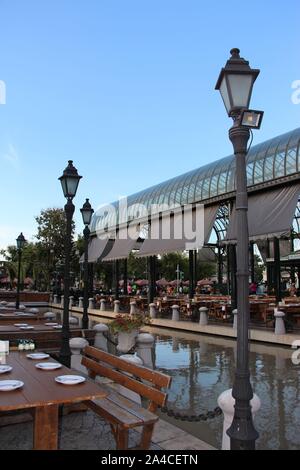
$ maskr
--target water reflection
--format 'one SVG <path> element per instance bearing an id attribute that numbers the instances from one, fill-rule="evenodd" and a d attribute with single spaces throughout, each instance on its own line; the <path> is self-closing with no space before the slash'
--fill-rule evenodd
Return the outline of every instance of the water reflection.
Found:
<path id="1" fill-rule="evenodd" d="M 227 339 L 175 332 L 170 332 L 166 335 L 165 330 L 152 329 L 156 337 L 156 368 L 172 376 L 172 383 L 169 395 L 169 407 L 188 414 L 198 414 L 206 410 L 215 408 L 218 396 L 225 390 L 232 387 L 235 365 L 235 341 Z M 252 344 L 250 355 L 250 369 L 253 388 L 262 401 L 262 407 L 255 419 L 255 423 L 260 435 L 257 445 L 258 449 L 298 449 L 300 445 L 300 434 L 299 366 L 294 366 L 291 361 L 291 352 L 289 348 L 276 347 L 272 345 Z M 181 426 L 200 438 L 219 448 L 221 444 L 222 430 L 222 420 L 218 418 L 204 423 L 189 423 L 176 421 L 176 424 Z"/>

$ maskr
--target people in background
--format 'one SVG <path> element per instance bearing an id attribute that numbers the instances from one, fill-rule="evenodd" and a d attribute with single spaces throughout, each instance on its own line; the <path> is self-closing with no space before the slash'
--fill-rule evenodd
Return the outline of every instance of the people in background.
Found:
<path id="1" fill-rule="evenodd" d="M 257 290 L 257 284 L 255 281 L 251 283 L 249 287 L 249 291 L 250 295 L 255 295 Z"/>
<path id="2" fill-rule="evenodd" d="M 295 285 L 295 283 L 292 283 L 289 289 L 289 295 L 293 297 L 297 295 L 297 289 Z"/>

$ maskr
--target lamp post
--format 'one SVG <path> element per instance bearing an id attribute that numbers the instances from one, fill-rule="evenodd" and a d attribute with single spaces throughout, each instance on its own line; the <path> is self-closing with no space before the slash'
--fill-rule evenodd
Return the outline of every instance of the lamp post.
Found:
<path id="1" fill-rule="evenodd" d="M 68 367 L 70 367 L 70 362 L 71 352 L 69 344 L 69 339 L 70 335 L 69 328 L 69 301 L 70 279 L 70 258 L 72 246 L 72 220 L 75 208 L 72 201 L 76 194 L 79 182 L 81 178 L 78 174 L 77 169 L 73 166 L 73 162 L 70 160 L 62 175 L 59 179 L 61 183 L 64 195 L 67 200 L 67 202 L 64 208 L 66 216 L 66 228 L 65 251 L 64 282 L 64 304 L 63 315 L 62 338 L 62 342 L 59 357 L 61 362 Z"/>
<path id="2" fill-rule="evenodd" d="M 19 308 L 20 302 L 20 279 L 21 267 L 21 263 L 22 251 L 25 245 L 26 241 L 22 231 L 16 240 L 18 256 L 18 270 L 17 287 L 16 306 L 16 310 L 20 309 Z"/>
<path id="3" fill-rule="evenodd" d="M 230 58 L 221 72 L 215 88 L 220 91 L 223 100 L 228 114 L 234 121 L 233 126 L 229 131 L 229 137 L 233 145 L 236 162 L 236 203 L 237 225 L 237 305 L 238 315 L 237 338 L 237 359 L 234 384 L 232 394 L 235 400 L 235 409 L 233 421 L 227 432 L 231 440 L 231 450 L 255 450 L 255 440 L 259 437 L 253 423 L 250 402 L 253 396 L 252 386 L 250 382 L 248 333 L 249 323 L 249 239 L 247 211 L 248 205 L 246 163 L 247 147 L 251 128 L 256 129 L 260 127 L 264 112 L 248 110 L 254 83 L 260 71 L 249 66 L 249 62 L 239 56 L 239 49 L 232 49 Z"/>
<path id="4" fill-rule="evenodd" d="M 84 239 L 84 294 L 83 305 L 82 328 L 87 330 L 88 326 L 88 284 L 88 247 L 90 235 L 90 231 L 89 226 L 91 222 L 92 216 L 94 211 L 91 206 L 88 198 L 81 209 L 82 216 L 85 227 L 83 231 Z"/>

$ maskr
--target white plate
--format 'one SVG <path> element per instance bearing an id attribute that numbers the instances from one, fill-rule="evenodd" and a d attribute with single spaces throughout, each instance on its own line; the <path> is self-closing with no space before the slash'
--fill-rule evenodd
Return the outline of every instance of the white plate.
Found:
<path id="1" fill-rule="evenodd" d="M 20 388 L 24 385 L 24 382 L 17 380 L 0 380 L 0 391 L 9 391 L 14 390 Z"/>
<path id="2" fill-rule="evenodd" d="M 85 381 L 86 380 L 84 377 L 75 375 L 63 375 L 65 376 L 61 376 L 55 377 L 55 381 L 59 383 L 69 385 L 73 385 L 81 383 Z"/>
<path id="3" fill-rule="evenodd" d="M 35 328 L 32 326 L 21 326 L 20 329 L 25 330 L 32 330 Z"/>
<path id="4" fill-rule="evenodd" d="M 53 327 L 58 325 L 58 323 L 52 322 L 48 322 L 44 324 L 47 326 L 53 326 Z"/>
<path id="5" fill-rule="evenodd" d="M 62 329 L 62 325 L 56 325 L 52 327 L 55 329 Z"/>
<path id="6" fill-rule="evenodd" d="M 8 365 L 0 365 L 0 374 L 8 372 L 12 370 L 12 367 Z"/>
<path id="7" fill-rule="evenodd" d="M 29 353 L 31 354 L 27 354 L 27 357 L 31 359 L 42 360 L 40 359 L 45 359 L 50 357 L 50 355 L 45 353 Z"/>
<path id="8" fill-rule="evenodd" d="M 54 370 L 62 367 L 62 365 L 58 363 L 46 362 L 42 363 L 40 363 L 36 364 L 36 367 L 43 370 Z"/>
<path id="9" fill-rule="evenodd" d="M 19 327 L 26 327 L 29 325 L 26 323 L 17 323 L 15 324 L 14 325 L 14 326 Z"/>

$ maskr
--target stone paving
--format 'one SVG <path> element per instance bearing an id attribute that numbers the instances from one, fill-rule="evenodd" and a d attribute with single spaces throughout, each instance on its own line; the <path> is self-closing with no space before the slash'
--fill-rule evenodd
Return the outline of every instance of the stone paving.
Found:
<path id="1" fill-rule="evenodd" d="M 115 442 L 109 424 L 105 423 L 101 418 L 91 411 L 85 412 L 76 412 L 60 417 L 59 434 L 59 448 L 65 450 L 115 450 Z M 0 450 L 27 450 L 32 449 L 33 423 L 31 420 L 23 423 L 0 426 Z M 140 434 L 132 429 L 129 436 L 129 447 L 133 447 L 139 442 Z M 158 445 L 152 444 L 150 450 L 158 450 L 162 449 Z"/>

